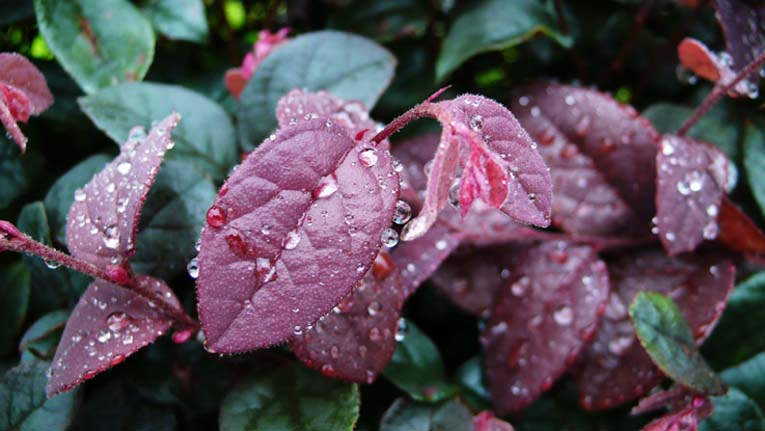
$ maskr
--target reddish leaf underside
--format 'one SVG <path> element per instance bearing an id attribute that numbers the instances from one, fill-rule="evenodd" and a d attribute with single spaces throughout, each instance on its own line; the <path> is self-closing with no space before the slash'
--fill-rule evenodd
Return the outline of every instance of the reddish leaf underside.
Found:
<path id="1" fill-rule="evenodd" d="M 677 49 L 680 62 L 683 66 L 699 76 L 719 85 L 726 85 L 732 82 L 736 78 L 737 73 L 732 66 L 732 57 L 726 53 L 722 53 L 718 54 L 713 52 L 703 43 L 693 38 L 685 38 L 680 43 Z M 732 97 L 737 97 L 743 95 L 748 95 L 751 83 L 747 80 L 743 80 L 734 86 L 728 94 Z"/>
<path id="2" fill-rule="evenodd" d="M 748 258 L 761 262 L 765 262 L 765 235 L 748 216 L 731 202 L 727 197 L 723 197 L 718 218 L 719 231 L 719 235 L 718 239 L 730 249 L 744 255 Z"/>
<path id="3" fill-rule="evenodd" d="M 587 246 L 574 246 L 560 242 L 547 242 L 531 248 L 515 258 L 509 282 L 497 291 L 489 322 L 482 335 L 488 381 L 494 404 L 498 412 L 505 414 L 519 411 L 530 404 L 542 393 L 550 388 L 561 374 L 571 366 L 587 343 L 594 335 L 608 298 L 609 282 L 605 264 L 599 260 L 594 250 Z"/>
<path id="4" fill-rule="evenodd" d="M 666 390 L 660 390 L 648 395 L 640 400 L 638 404 L 631 409 L 630 415 L 638 415 L 657 410 L 668 408 L 671 410 L 679 410 L 691 403 L 697 394 L 692 390 L 682 385 L 677 384 Z"/>
<path id="5" fill-rule="evenodd" d="M 242 352 L 268 346 L 285 340 L 326 314 L 350 291 L 369 269 L 381 246 L 381 233 L 390 225 L 398 194 L 398 176 L 392 167 L 390 154 L 386 151 L 355 143 L 343 128 L 324 118 L 301 121 L 283 129 L 262 143 L 229 178 L 207 214 L 207 225 L 202 233 L 198 287 L 199 312 L 209 350 L 224 353 Z"/>
<path id="6" fill-rule="evenodd" d="M 712 240 L 716 238 L 719 230 L 717 220 L 727 180 L 728 161 L 724 154 L 714 147 L 691 139 L 672 135 L 664 135 L 657 158 L 656 228 L 653 232 L 658 234 L 666 251 L 671 255 L 692 251 L 705 239 Z"/>
<path id="7" fill-rule="evenodd" d="M 515 431 L 515 428 L 510 424 L 494 416 L 491 411 L 485 410 L 474 416 L 473 421 L 474 431 Z"/>
<path id="8" fill-rule="evenodd" d="M 293 352 L 306 366 L 320 370 L 324 375 L 362 383 L 372 383 L 390 360 L 396 348 L 396 334 L 402 306 L 405 297 L 398 271 L 394 271 L 381 279 L 370 273 L 359 283 L 352 293 L 340 302 L 333 310 L 291 341 L 290 345 Z"/>
<path id="9" fill-rule="evenodd" d="M 146 135 L 140 126 L 132 129 L 126 142 L 122 144 L 120 154 L 82 188 L 77 190 L 67 218 L 66 238 L 69 251 L 73 256 L 101 267 L 112 265 L 127 266 L 128 259 L 135 251 L 135 239 L 142 206 L 162 162 L 165 152 L 174 145 L 170 135 L 180 120 L 180 114 L 173 113 L 159 123 Z"/>
<path id="10" fill-rule="evenodd" d="M 0 119 L 11 136 L 24 152 L 27 140 L 18 127 L 17 121 L 26 122 L 30 115 L 38 115 L 49 107 L 53 101 L 53 97 L 48 88 L 44 77 L 35 66 L 24 57 L 15 53 L 0 53 Z"/>
<path id="11" fill-rule="evenodd" d="M 709 399 L 699 396 L 692 399 L 686 406 L 670 412 L 652 421 L 643 427 L 641 431 L 697 431 L 699 423 L 705 418 L 711 415 L 713 408 L 712 404 Z"/>
<path id="12" fill-rule="evenodd" d="M 543 81 L 538 81 L 527 86 L 517 92 L 512 109 L 539 144 L 539 150 L 552 171 L 553 181 L 553 223 L 569 233 L 593 235 L 623 234 L 625 229 L 637 233 L 647 233 L 650 220 L 654 213 L 656 143 L 659 135 L 648 121 L 640 117 L 633 108 L 620 104 L 608 95 L 592 90 Z"/>
<path id="13" fill-rule="evenodd" d="M 129 355 L 152 342 L 170 328 L 173 320 L 162 312 L 156 302 L 162 300 L 172 307 L 180 309 L 180 304 L 171 289 L 162 280 L 139 275 L 136 280 L 143 288 L 156 294 L 157 300 L 152 300 L 142 296 L 132 290 L 100 280 L 93 282 L 82 296 L 68 320 L 55 354 L 49 373 L 49 378 L 46 390 L 49 397 L 70 389 L 121 362 Z"/>
<path id="14" fill-rule="evenodd" d="M 609 265 L 611 292 L 603 321 L 592 344 L 584 351 L 582 367 L 576 373 L 580 402 L 585 409 L 592 410 L 606 409 L 637 398 L 661 382 L 662 376 L 636 338 L 628 314 L 628 307 L 637 292 L 642 290 L 657 292 L 667 295 L 678 305 L 693 331 L 697 342 L 702 342 L 710 333 L 721 315 L 734 282 L 735 268 L 730 262 L 714 256 L 704 256 L 680 258 L 669 257 L 656 249 L 625 256 Z"/>

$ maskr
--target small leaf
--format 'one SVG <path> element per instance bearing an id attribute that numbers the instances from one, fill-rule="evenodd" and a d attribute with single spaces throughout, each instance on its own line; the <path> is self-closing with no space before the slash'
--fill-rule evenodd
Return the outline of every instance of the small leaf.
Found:
<path id="1" fill-rule="evenodd" d="M 182 160 L 193 166 L 202 174 L 207 174 L 218 180 L 222 180 L 239 160 L 235 130 L 227 113 L 215 102 L 200 94 L 180 86 L 152 83 L 128 83 L 111 87 L 78 99 L 83 110 L 99 128 L 103 130 L 116 142 L 121 144 L 127 140 L 133 127 L 142 126 L 148 130 L 158 118 L 164 118 L 174 112 L 179 113 L 184 120 L 171 133 L 176 146 L 168 155 L 168 160 Z"/>
<path id="2" fill-rule="evenodd" d="M 729 54 L 725 52 L 717 54 L 711 51 L 708 47 L 698 40 L 691 38 L 684 38 L 678 46 L 678 56 L 683 67 L 687 68 L 693 73 L 713 82 L 718 86 L 723 86 L 728 85 L 736 79 L 737 72 L 733 67 L 733 62 Z M 751 93 L 749 81 L 745 79 L 737 83 L 727 94 L 731 97 L 749 96 Z M 742 67 L 737 68 L 739 71 Z"/>
<path id="3" fill-rule="evenodd" d="M 326 90 L 338 97 L 348 100 L 358 100 L 371 110 L 375 103 L 392 79 L 396 60 L 386 49 L 367 39 L 347 33 L 332 31 L 321 31 L 301 35 L 289 41 L 267 56 L 241 94 L 238 116 L 240 138 L 246 148 L 252 148 L 276 129 L 277 124 L 273 114 L 280 98 L 293 88 L 302 88 L 311 91 Z"/>
<path id="4" fill-rule="evenodd" d="M 561 374 L 573 363 L 595 333 L 608 296 L 609 283 L 605 265 L 590 247 L 569 245 L 561 242 L 548 242 L 529 249 L 517 257 L 510 267 L 511 278 L 497 291 L 490 318 L 480 339 L 484 349 L 488 381 L 495 407 L 502 415 L 521 410 L 550 388 Z"/>
<path id="5" fill-rule="evenodd" d="M 46 391 L 49 397 L 72 388 L 106 370 L 124 361 L 126 357 L 152 342 L 170 328 L 173 320 L 161 312 L 156 302 L 163 301 L 173 308 L 180 309 L 180 304 L 170 288 L 160 280 L 145 276 L 137 276 L 137 281 L 143 289 L 150 291 L 154 294 L 154 298 L 150 299 L 140 295 L 133 290 L 99 280 L 92 283 L 81 298 L 67 322 L 50 369 Z"/>
<path id="6" fill-rule="evenodd" d="M 553 223 L 570 233 L 588 235 L 607 235 L 631 233 L 647 234 L 650 220 L 654 215 L 655 181 L 655 169 L 658 135 L 649 122 L 639 116 L 632 107 L 620 104 L 608 95 L 592 90 L 542 81 L 538 81 L 517 91 L 512 108 L 523 125 L 539 144 L 539 150 L 553 175 Z"/>
<path id="7" fill-rule="evenodd" d="M 729 385 L 734 387 L 744 393 L 758 404 L 761 409 L 765 406 L 765 351 L 733 367 L 726 369 L 720 373 L 720 377 Z"/>
<path id="8" fill-rule="evenodd" d="M 154 56 L 155 36 L 150 24 L 130 2 L 125 0 L 78 0 L 63 2 L 55 0 L 34 0 L 35 11 L 40 31 L 50 49 L 63 67 L 86 93 L 93 93 L 100 89 L 122 82 L 142 80 L 149 68 Z"/>
<path id="9" fill-rule="evenodd" d="M 456 373 L 455 378 L 459 383 L 462 388 L 461 395 L 473 409 L 487 408 L 490 404 L 491 396 L 484 378 L 483 367 L 483 359 L 479 356 L 475 356 L 462 364 Z"/>
<path id="10" fill-rule="evenodd" d="M 207 214 L 207 226 L 202 233 L 198 289 L 199 309 L 208 348 L 220 353 L 241 352 L 275 344 L 293 336 L 296 330 L 305 328 L 327 313 L 347 295 L 371 266 L 380 249 L 382 232 L 390 225 L 398 193 L 398 177 L 392 166 L 389 152 L 354 143 L 343 128 L 325 117 L 304 121 L 283 129 L 260 145 L 229 178 Z"/>
<path id="11" fill-rule="evenodd" d="M 731 263 L 716 256 L 700 254 L 692 257 L 672 258 L 657 250 L 648 250 L 632 254 L 628 253 L 609 263 L 609 277 L 611 284 L 611 292 L 601 325 L 594 340 L 583 354 L 582 366 L 575 372 L 581 405 L 588 410 L 599 410 L 613 407 L 639 397 L 662 381 L 660 373 L 635 337 L 635 331 L 628 317 L 628 307 L 639 290 L 656 292 L 671 296 L 681 308 L 683 316 L 693 329 L 694 337 L 699 343 L 708 337 L 722 313 L 728 295 L 732 289 L 736 271 Z"/>
<path id="12" fill-rule="evenodd" d="M 121 153 L 81 189 L 77 189 L 67 217 L 67 230 L 66 237 L 69 250 L 73 256 L 99 266 L 116 265 L 124 266 L 128 258 L 135 253 L 135 241 L 141 209 L 167 150 L 172 147 L 171 133 L 181 119 L 177 113 L 173 113 L 163 120 L 146 135 L 142 127 L 136 127 L 121 148 Z"/>
<path id="13" fill-rule="evenodd" d="M 10 135 L 20 147 L 22 152 L 25 150 L 27 139 L 21 132 L 16 122 L 26 122 L 30 115 L 38 115 L 49 107 L 53 102 L 53 96 L 48 88 L 44 77 L 36 67 L 24 57 L 15 53 L 0 53 L 0 119 Z"/>
<path id="14" fill-rule="evenodd" d="M 678 382 L 701 393 L 716 395 L 724 393 L 725 385 L 703 359 L 697 349 L 692 330 L 683 317 L 680 310 L 669 297 L 654 292 L 638 292 L 629 308 L 629 313 L 639 340 L 657 366 L 667 375 Z"/>
<path id="15" fill-rule="evenodd" d="M 0 428 L 8 430 L 29 431 L 38 430 L 63 431 L 68 429 L 74 415 L 77 396 L 76 391 L 46 399 L 45 388 L 45 373 L 49 363 L 34 361 L 20 364 L 6 372 L 0 383 Z"/>
<path id="16" fill-rule="evenodd" d="M 750 188 L 759 207 L 763 216 L 765 216 L 765 134 L 760 127 L 749 126 L 745 129 L 744 140 L 744 152 L 743 163 Z"/>
<path id="17" fill-rule="evenodd" d="M 360 395 L 356 385 L 325 378 L 315 372 L 298 365 L 293 365 L 253 376 L 238 384 L 225 398 L 221 407 L 219 424 L 222 431 L 325 431 L 330 430 L 349 431 L 353 429 L 359 414 Z"/>
<path id="18" fill-rule="evenodd" d="M 415 400 L 429 402 L 439 402 L 455 394 L 459 389 L 446 381 L 444 366 L 440 353 L 434 343 L 411 322 L 407 320 L 405 332 L 401 333 L 402 339 L 398 344 L 392 359 L 384 371 L 384 376 Z"/>
<path id="19" fill-rule="evenodd" d="M 455 400 L 446 401 L 438 405 L 432 405 L 419 403 L 403 398 L 397 398 L 383 415 L 380 425 L 379 431 L 474 431 L 472 415 L 465 405 Z"/>
<path id="20" fill-rule="evenodd" d="M 68 310 L 57 310 L 42 316 L 31 325 L 24 334 L 18 346 L 18 350 L 21 354 L 21 362 L 27 362 L 40 359 L 49 360 L 52 359 L 62 331 L 70 314 Z"/>
<path id="21" fill-rule="evenodd" d="M 372 383 L 390 360 L 394 353 L 399 336 L 397 328 L 404 299 L 404 294 L 398 272 L 394 271 L 381 279 L 369 272 L 357 285 L 352 293 L 344 299 L 328 314 L 322 317 L 310 328 L 300 329 L 300 333 L 290 343 L 290 347 L 297 357 L 307 366 L 318 370 L 326 376 L 362 383 Z"/>
<path id="22" fill-rule="evenodd" d="M 728 160 L 721 151 L 710 145 L 673 135 L 664 135 L 661 141 L 661 148 L 657 155 L 656 164 L 657 168 L 656 221 L 659 236 L 666 251 L 671 255 L 692 251 L 704 240 L 716 240 L 719 230 L 717 219 L 728 178 Z"/>
<path id="23" fill-rule="evenodd" d="M 23 263 L 16 262 L 9 265 L 4 265 L 0 271 L 0 354 L 6 354 L 10 352 L 15 345 L 16 337 L 20 330 L 26 316 L 29 301 L 30 289 L 30 275 Z"/>
<path id="24" fill-rule="evenodd" d="M 685 407 L 668 413 L 652 421 L 643 427 L 641 431 L 696 431 L 700 421 L 712 413 L 712 406 L 707 398 L 700 397 L 696 397 Z"/>
<path id="25" fill-rule="evenodd" d="M 699 427 L 699 431 L 755 430 L 760 430 L 765 429 L 765 416 L 757 404 L 736 388 L 729 388 L 728 393 L 722 396 L 712 397 L 712 401 L 714 408 L 712 415 L 702 422 Z"/>
<path id="26" fill-rule="evenodd" d="M 732 203 L 728 197 L 723 197 L 718 218 L 719 233 L 718 236 L 719 241 L 733 251 L 740 253 L 748 258 L 752 260 L 765 261 L 765 233 L 740 209 L 736 205 Z"/>
<path id="27" fill-rule="evenodd" d="M 559 33 L 552 12 L 542 4 L 533 0 L 517 0 L 509 4 L 500 0 L 485 0 L 474 4 L 459 15 L 447 33 L 436 67 L 437 80 L 441 81 L 466 60 L 482 52 L 502 50 L 516 46 L 532 38 L 537 34 L 543 34 L 565 47 L 569 47 L 574 43 L 570 36 Z"/>
<path id="28" fill-rule="evenodd" d="M 170 39 L 204 43 L 208 37 L 208 28 L 204 2 L 200 0 L 151 0 L 144 6 L 143 11 L 157 30 L 162 34 Z"/>

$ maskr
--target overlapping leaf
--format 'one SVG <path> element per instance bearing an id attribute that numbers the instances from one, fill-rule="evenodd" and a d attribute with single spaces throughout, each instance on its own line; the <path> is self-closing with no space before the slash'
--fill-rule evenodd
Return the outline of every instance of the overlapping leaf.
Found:
<path id="1" fill-rule="evenodd" d="M 207 215 L 208 224 L 202 235 L 198 289 L 199 310 L 209 349 L 220 352 L 246 351 L 280 342 L 313 323 L 346 296 L 371 266 L 380 248 L 382 231 L 390 225 L 398 193 L 398 176 L 392 167 L 389 152 L 355 143 L 344 129 L 326 118 L 303 121 L 281 130 L 258 147 L 227 181 Z"/>

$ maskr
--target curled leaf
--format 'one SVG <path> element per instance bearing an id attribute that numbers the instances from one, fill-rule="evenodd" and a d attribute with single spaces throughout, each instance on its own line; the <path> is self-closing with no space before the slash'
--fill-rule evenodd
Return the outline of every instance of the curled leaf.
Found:
<path id="1" fill-rule="evenodd" d="M 27 140 L 19 128 L 17 122 L 26 122 L 31 115 L 38 115 L 47 109 L 53 102 L 53 97 L 47 85 L 44 77 L 32 63 L 24 57 L 15 53 L 0 53 L 0 119 L 10 135 L 24 152 Z"/>
<path id="2" fill-rule="evenodd" d="M 228 179 L 207 214 L 207 225 L 202 234 L 198 288 L 199 312 L 209 350 L 228 353 L 247 351 L 281 342 L 326 314 L 347 295 L 370 268 L 380 248 L 382 231 L 390 225 L 398 193 L 398 178 L 387 151 L 355 143 L 344 129 L 325 117 L 301 122 L 283 129 L 260 145 Z"/>

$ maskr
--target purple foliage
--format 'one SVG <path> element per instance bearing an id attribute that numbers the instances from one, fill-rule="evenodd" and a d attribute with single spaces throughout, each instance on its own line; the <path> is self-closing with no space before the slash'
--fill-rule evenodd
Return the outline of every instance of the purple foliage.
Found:
<path id="1" fill-rule="evenodd" d="M 24 57 L 15 53 L 0 53 L 0 119 L 10 135 L 23 151 L 25 150 L 27 139 L 19 129 L 17 121 L 26 122 L 30 115 L 38 115 L 47 109 L 53 102 L 53 96 L 48 88 L 44 77 L 34 65 Z"/>
<path id="2" fill-rule="evenodd" d="M 207 215 L 207 226 L 202 233 L 198 287 L 199 311 L 209 350 L 220 352 L 241 352 L 271 345 L 291 337 L 330 311 L 355 285 L 370 268 L 380 248 L 382 231 L 390 225 L 398 193 L 398 179 L 388 152 L 351 139 L 345 129 L 327 117 L 302 121 L 282 129 L 259 146 L 227 180 Z"/>
<path id="3" fill-rule="evenodd" d="M 147 135 L 140 126 L 132 129 L 126 142 L 122 144 L 120 154 L 101 171 L 85 186 L 74 193 L 74 200 L 68 214 L 66 235 L 69 251 L 75 257 L 101 267 L 112 265 L 128 268 L 128 259 L 135 253 L 135 242 L 140 214 L 144 201 L 155 178 L 166 151 L 174 145 L 170 135 L 180 120 L 180 115 L 174 112 L 155 126 Z"/>
<path id="4" fill-rule="evenodd" d="M 351 294 L 344 299 L 329 313 L 292 340 L 290 346 L 298 358 L 306 365 L 319 370 L 325 375 L 355 382 L 372 383 L 391 358 L 395 350 L 397 328 L 405 295 L 398 271 L 393 271 L 382 279 L 370 273 L 359 282 Z"/>
<path id="5" fill-rule="evenodd" d="M 481 338 L 484 349 L 489 388 L 497 411 L 504 414 L 518 411 L 531 403 L 542 393 L 551 387 L 555 381 L 576 359 L 589 340 L 594 336 L 608 296 L 609 283 L 605 265 L 589 246 L 574 246 L 560 242 L 548 242 L 531 248 L 516 256 L 510 270 L 511 279 L 497 291 L 490 318 Z"/>
<path id="6" fill-rule="evenodd" d="M 724 154 L 716 148 L 690 139 L 673 135 L 664 135 L 661 141 L 661 149 L 657 155 L 656 228 L 665 250 L 671 255 L 694 250 L 704 239 L 711 240 L 717 238 L 718 230 L 717 218 L 727 182 L 728 161 Z"/>
<path id="7" fill-rule="evenodd" d="M 726 39 L 726 50 L 731 60 L 731 67 L 738 72 L 760 55 L 765 49 L 765 6 L 760 2 L 749 2 L 742 0 L 715 0 L 713 4 L 719 21 Z M 760 79 L 755 72 L 748 78 L 755 86 Z"/>

